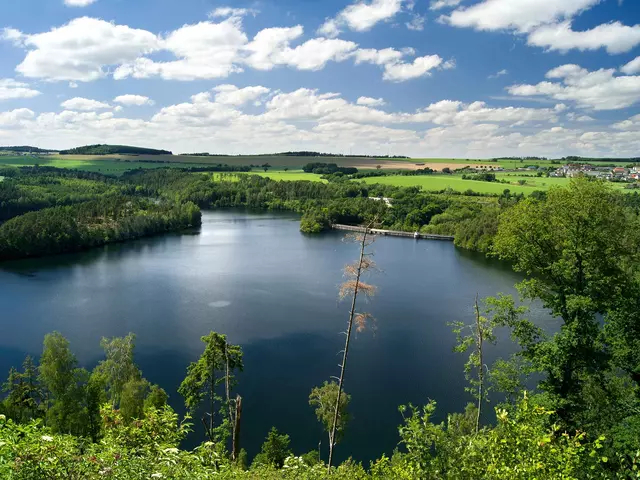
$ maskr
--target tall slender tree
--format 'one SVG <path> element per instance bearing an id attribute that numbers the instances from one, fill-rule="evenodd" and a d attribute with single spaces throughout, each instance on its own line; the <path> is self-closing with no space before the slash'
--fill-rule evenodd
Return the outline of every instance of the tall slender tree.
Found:
<path id="1" fill-rule="evenodd" d="M 367 324 L 373 317 L 368 313 L 363 313 L 356 310 L 359 295 L 370 297 L 374 295 L 376 290 L 375 286 L 362 281 L 363 275 L 374 268 L 375 264 L 371 258 L 372 254 L 366 250 L 373 242 L 375 237 L 370 233 L 374 222 L 370 222 L 364 229 L 362 233 L 347 237 L 359 243 L 360 250 L 358 259 L 355 263 L 346 265 L 344 269 L 344 274 L 347 279 L 340 287 L 339 295 L 341 299 L 351 298 L 351 307 L 349 313 L 347 328 L 345 335 L 345 344 L 342 352 L 343 356 L 340 366 L 340 376 L 338 380 L 338 387 L 329 437 L 329 450 L 328 469 L 331 468 L 335 444 L 337 439 L 336 432 L 340 423 L 341 401 L 343 392 L 350 342 L 354 326 L 359 331 L 364 330 Z"/>
<path id="2" fill-rule="evenodd" d="M 202 417 L 202 422 L 209 440 L 216 443 L 224 441 L 233 430 L 232 426 L 238 423 L 232 420 L 233 412 L 230 396 L 234 383 L 234 372 L 243 370 L 242 351 L 239 346 L 229 345 L 225 335 L 212 332 L 200 339 L 205 345 L 205 350 L 197 361 L 190 364 L 187 370 L 187 375 L 177 391 L 185 398 L 185 405 L 192 414 L 204 401 L 208 400 L 207 418 Z M 222 419 L 220 426 L 216 427 L 215 415 L 221 415 Z M 225 398 L 220 395 L 218 389 L 224 384 L 225 389 Z"/>
<path id="3" fill-rule="evenodd" d="M 457 344 L 454 348 L 455 351 L 463 353 L 470 349 L 471 351 L 468 360 L 465 364 L 465 375 L 472 386 L 465 389 L 473 395 L 477 402 L 477 409 L 475 423 L 475 428 L 476 434 L 479 430 L 483 403 L 488 400 L 488 389 L 485 388 L 485 369 L 487 369 L 484 356 L 485 352 L 485 343 L 495 343 L 496 338 L 493 332 L 494 327 L 490 319 L 481 315 L 478 303 L 478 295 L 476 294 L 474 305 L 474 312 L 475 320 L 473 324 L 469 325 L 459 322 L 453 324 L 453 331 L 457 337 Z M 470 333 L 465 335 L 465 331 L 470 331 Z"/>
<path id="4" fill-rule="evenodd" d="M 493 329 L 497 327 L 509 327 L 515 331 L 524 333 L 525 329 L 536 338 L 539 333 L 539 329 L 520 316 L 528 309 L 524 307 L 516 307 L 512 297 L 500 294 L 496 297 L 488 297 L 483 301 L 484 307 L 481 312 L 477 294 L 474 303 L 474 321 L 469 324 L 458 322 L 450 324 L 457 339 L 454 351 L 464 353 L 470 350 L 469 356 L 464 368 L 466 377 L 470 384 L 466 389 L 476 400 L 475 432 L 479 431 L 483 406 L 488 400 L 489 389 L 487 378 L 490 371 L 486 361 L 486 346 L 495 344 L 497 339 Z"/>

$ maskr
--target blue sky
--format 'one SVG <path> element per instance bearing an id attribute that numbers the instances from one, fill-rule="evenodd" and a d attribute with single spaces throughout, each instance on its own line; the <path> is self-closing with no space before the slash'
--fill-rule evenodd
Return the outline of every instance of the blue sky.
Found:
<path id="1" fill-rule="evenodd" d="M 221 2 L 210 0 L 23 0 L 0 3 L 0 145 L 29 144 L 50 148 L 64 148 L 91 143 L 121 143 L 169 149 L 178 152 L 257 153 L 304 149 L 344 153 L 403 154 L 419 157 L 488 157 L 502 155 L 576 155 L 640 156 L 640 3 L 636 0 L 369 0 L 351 2 L 332 0 L 262 0 L 250 2 Z"/>

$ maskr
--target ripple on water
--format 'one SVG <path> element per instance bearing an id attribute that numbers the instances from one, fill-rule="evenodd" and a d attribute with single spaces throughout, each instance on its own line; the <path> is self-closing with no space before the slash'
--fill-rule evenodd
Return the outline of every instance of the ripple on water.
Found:
<path id="1" fill-rule="evenodd" d="M 227 307 L 232 304 L 231 303 L 231 302 L 223 300 L 219 300 L 219 301 L 210 302 L 209 305 L 210 307 L 217 308 L 222 308 Z"/>

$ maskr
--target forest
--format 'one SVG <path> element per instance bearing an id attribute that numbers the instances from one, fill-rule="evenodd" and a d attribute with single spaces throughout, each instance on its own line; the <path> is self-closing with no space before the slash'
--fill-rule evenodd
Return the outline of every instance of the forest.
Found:
<path id="1" fill-rule="evenodd" d="M 238 207 L 259 210 L 284 210 L 301 213 L 301 232 L 313 234 L 330 229 L 333 223 L 359 225 L 371 216 L 377 217 L 381 228 L 413 232 L 432 233 L 455 236 L 458 247 L 486 252 L 496 232 L 498 214 L 523 199 L 523 195 L 513 195 L 507 189 L 501 196 L 483 196 L 470 192 L 464 195 L 455 192 L 425 193 L 414 187 L 407 188 L 384 185 L 368 185 L 339 177 L 333 178 L 327 183 L 303 181 L 280 182 L 265 178 L 214 165 L 210 174 L 183 169 L 130 170 L 119 178 L 93 173 L 47 167 L 25 167 L 0 169 L 0 220 L 0 249 L 3 259 L 42 255 L 70 251 L 69 235 L 82 242 L 75 249 L 80 249 L 199 225 L 192 208 L 221 208 Z M 31 230 L 42 223 L 46 226 L 49 238 L 46 247 Z M 81 205 L 92 201 L 96 204 L 104 204 L 106 209 L 101 212 Z M 392 199 L 392 209 L 374 198 Z M 11 243 L 25 243 L 21 251 L 7 246 Z M 135 208 L 123 208 L 134 198 Z M 63 223 L 58 217 L 69 219 Z M 637 198 L 636 194 L 627 197 Z"/>
<path id="2" fill-rule="evenodd" d="M 117 154 L 124 155 L 172 155 L 171 151 L 146 148 L 130 146 L 98 144 L 78 147 L 66 150 L 62 150 L 58 153 L 62 155 L 113 155 Z"/>
<path id="3" fill-rule="evenodd" d="M 292 451 L 289 435 L 271 428 L 259 453 L 249 460 L 242 446 L 242 431 L 253 427 L 242 422 L 242 384 L 235 376 L 244 369 L 242 346 L 230 344 L 224 334 L 213 331 L 202 337 L 201 354 L 185 367 L 183 380 L 177 392 L 168 392 L 146 380 L 135 362 L 135 336 L 101 339 L 104 357 L 91 372 L 80 366 L 66 339 L 56 331 L 46 336 L 39 359 L 28 356 L 8 374 L 0 409 L 0 477 L 18 479 L 172 478 L 307 479 L 631 479 L 640 477 L 640 279 L 638 211 L 623 194 L 600 182 L 577 178 L 567 187 L 552 187 L 545 196 L 504 200 L 490 208 L 497 210 L 496 227 L 487 253 L 508 262 L 525 277 L 517 286 L 519 298 L 503 295 L 476 300 L 471 317 L 450 326 L 456 350 L 467 360 L 461 374 L 469 385 L 459 393 L 470 401 L 463 412 L 450 412 L 442 423 L 432 421 L 438 406 L 433 402 L 399 407 L 398 447 L 366 465 L 350 459 L 338 464 L 332 458 L 355 412 L 350 409 L 349 376 L 350 343 L 355 332 L 370 328 L 371 317 L 361 310 L 376 287 L 363 281 L 364 272 L 376 268 L 370 254 L 371 234 L 367 231 L 355 239 L 359 254 L 345 268 L 345 280 L 337 293 L 352 306 L 344 319 L 347 327 L 339 377 L 309 387 L 309 405 L 329 439 L 329 453 Z M 506 329 L 519 349 L 511 356 L 486 366 L 486 349 L 498 341 L 498 329 Z M 540 301 L 553 316 L 557 333 L 552 335 L 531 321 L 521 300 Z M 171 172 L 175 185 L 165 186 L 155 171 L 142 188 L 174 193 L 191 182 Z M 282 188 L 297 202 L 309 193 L 306 185 Z M 184 450 L 181 445 L 187 434 L 205 439 L 193 450 Z M 166 403 L 169 396 L 184 403 L 187 414 L 181 417 Z M 498 403 L 488 423 L 479 421 L 492 399 Z M 371 226 L 381 211 L 360 212 L 365 224 Z M 253 195 L 264 194 L 264 185 L 256 180 Z M 202 199 L 207 203 L 225 201 L 224 195 Z"/>
<path id="4" fill-rule="evenodd" d="M 31 146 L 9 146 L 1 147 L 0 145 L 0 152 L 6 152 L 29 153 L 53 153 L 55 150 L 49 150 Z"/>
<path id="5" fill-rule="evenodd" d="M 53 243 L 66 241 L 69 224 L 55 220 L 55 212 L 65 219 L 80 215 L 73 230 L 76 239 L 84 239 L 79 249 L 199 225 L 194 208 L 224 208 L 237 207 L 258 210 L 281 210 L 301 213 L 300 229 L 303 233 L 314 234 L 330 229 L 332 224 L 360 225 L 375 216 L 378 228 L 454 236 L 456 247 L 487 253 L 491 249 L 498 227 L 498 216 L 526 200 L 523 194 L 512 194 L 507 188 L 499 195 L 483 195 L 470 191 L 462 193 L 446 190 L 436 193 L 423 192 L 418 188 L 375 184 L 369 185 L 332 174 L 328 183 L 304 181 L 277 181 L 237 171 L 233 166 L 227 172 L 224 165 L 213 165 L 208 172 L 195 172 L 190 169 L 131 170 L 118 178 L 100 174 L 46 167 L 2 168 L 0 174 L 4 179 L 0 184 L 0 223 L 0 251 L 8 251 L 6 245 L 17 232 L 30 238 L 25 244 L 36 241 L 29 228 L 45 221 Z M 635 192 L 620 196 L 620 202 L 637 212 L 640 207 L 640 195 Z M 79 206 L 91 201 L 115 207 L 101 212 Z M 41 253 L 34 249 L 30 255 L 69 251 L 68 245 L 57 249 L 50 244 Z M 99 229 L 109 226 L 111 233 L 101 237 L 109 240 L 96 244 Z M 546 198 L 548 192 L 534 191 L 529 198 L 540 200 Z M 375 198 L 387 198 L 392 203 L 390 207 Z M 130 200 L 136 208 L 123 208 Z M 55 207 L 68 207 L 52 211 L 44 210 Z M 25 216 L 30 212 L 41 212 L 37 215 Z M 153 217 L 155 228 L 148 225 Z M 11 249 L 13 259 L 18 251 Z"/>
<path id="6" fill-rule="evenodd" d="M 191 202 L 176 202 L 170 199 L 153 201 L 137 187 L 100 174 L 42 167 L 16 169 L 7 167 L 0 172 L 5 178 L 0 184 L 0 223 L 0 257 L 0 261 L 72 252 L 112 243 L 200 226 L 200 209 Z"/>

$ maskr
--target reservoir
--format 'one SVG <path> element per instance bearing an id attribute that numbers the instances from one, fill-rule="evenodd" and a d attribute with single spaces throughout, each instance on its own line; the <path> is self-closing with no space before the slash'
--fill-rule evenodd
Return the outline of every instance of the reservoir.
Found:
<path id="1" fill-rule="evenodd" d="M 67 337 L 82 367 L 91 368 L 103 357 L 99 338 L 136 333 L 136 361 L 146 378 L 167 390 L 171 406 L 183 413 L 183 401 L 176 391 L 190 362 L 197 359 L 204 347 L 199 338 L 212 330 L 228 335 L 229 341 L 243 347 L 245 371 L 239 375 L 236 391 L 243 396 L 241 444 L 253 458 L 272 425 L 289 435 L 296 455 L 320 447 L 326 459 L 327 438 L 307 401 L 312 388 L 338 374 L 350 302 L 337 301 L 343 266 L 357 259 L 358 245 L 343 241 L 345 232 L 332 231 L 315 237 L 300 234 L 298 216 L 286 214 L 260 214 L 232 211 L 204 212 L 200 231 L 151 238 L 70 255 L 0 264 L 0 374 L 4 380 L 11 366 L 19 367 L 26 354 L 40 356 L 44 334 L 57 330 Z M 390 455 L 398 442 L 397 426 L 402 422 L 397 406 L 411 402 L 421 406 L 431 399 L 438 402 L 438 422 L 449 412 L 462 411 L 471 398 L 465 391 L 463 367 L 466 356 L 452 352 L 455 339 L 447 322 L 472 322 L 474 297 L 516 292 L 512 286 L 522 278 L 504 265 L 458 249 L 450 242 L 381 237 L 371 246 L 379 270 L 365 279 L 379 288 L 376 296 L 358 309 L 374 314 L 376 327 L 353 335 L 344 389 L 351 395 L 351 418 L 343 442 L 335 449 L 338 461 L 350 456 L 366 463 L 384 453 Z M 515 349 L 502 331 L 496 346 L 489 349 L 490 359 L 509 354 Z M 552 321 L 541 308 L 533 308 L 529 317 L 543 325 Z M 202 440 L 202 426 L 196 417 L 190 445 Z"/>

